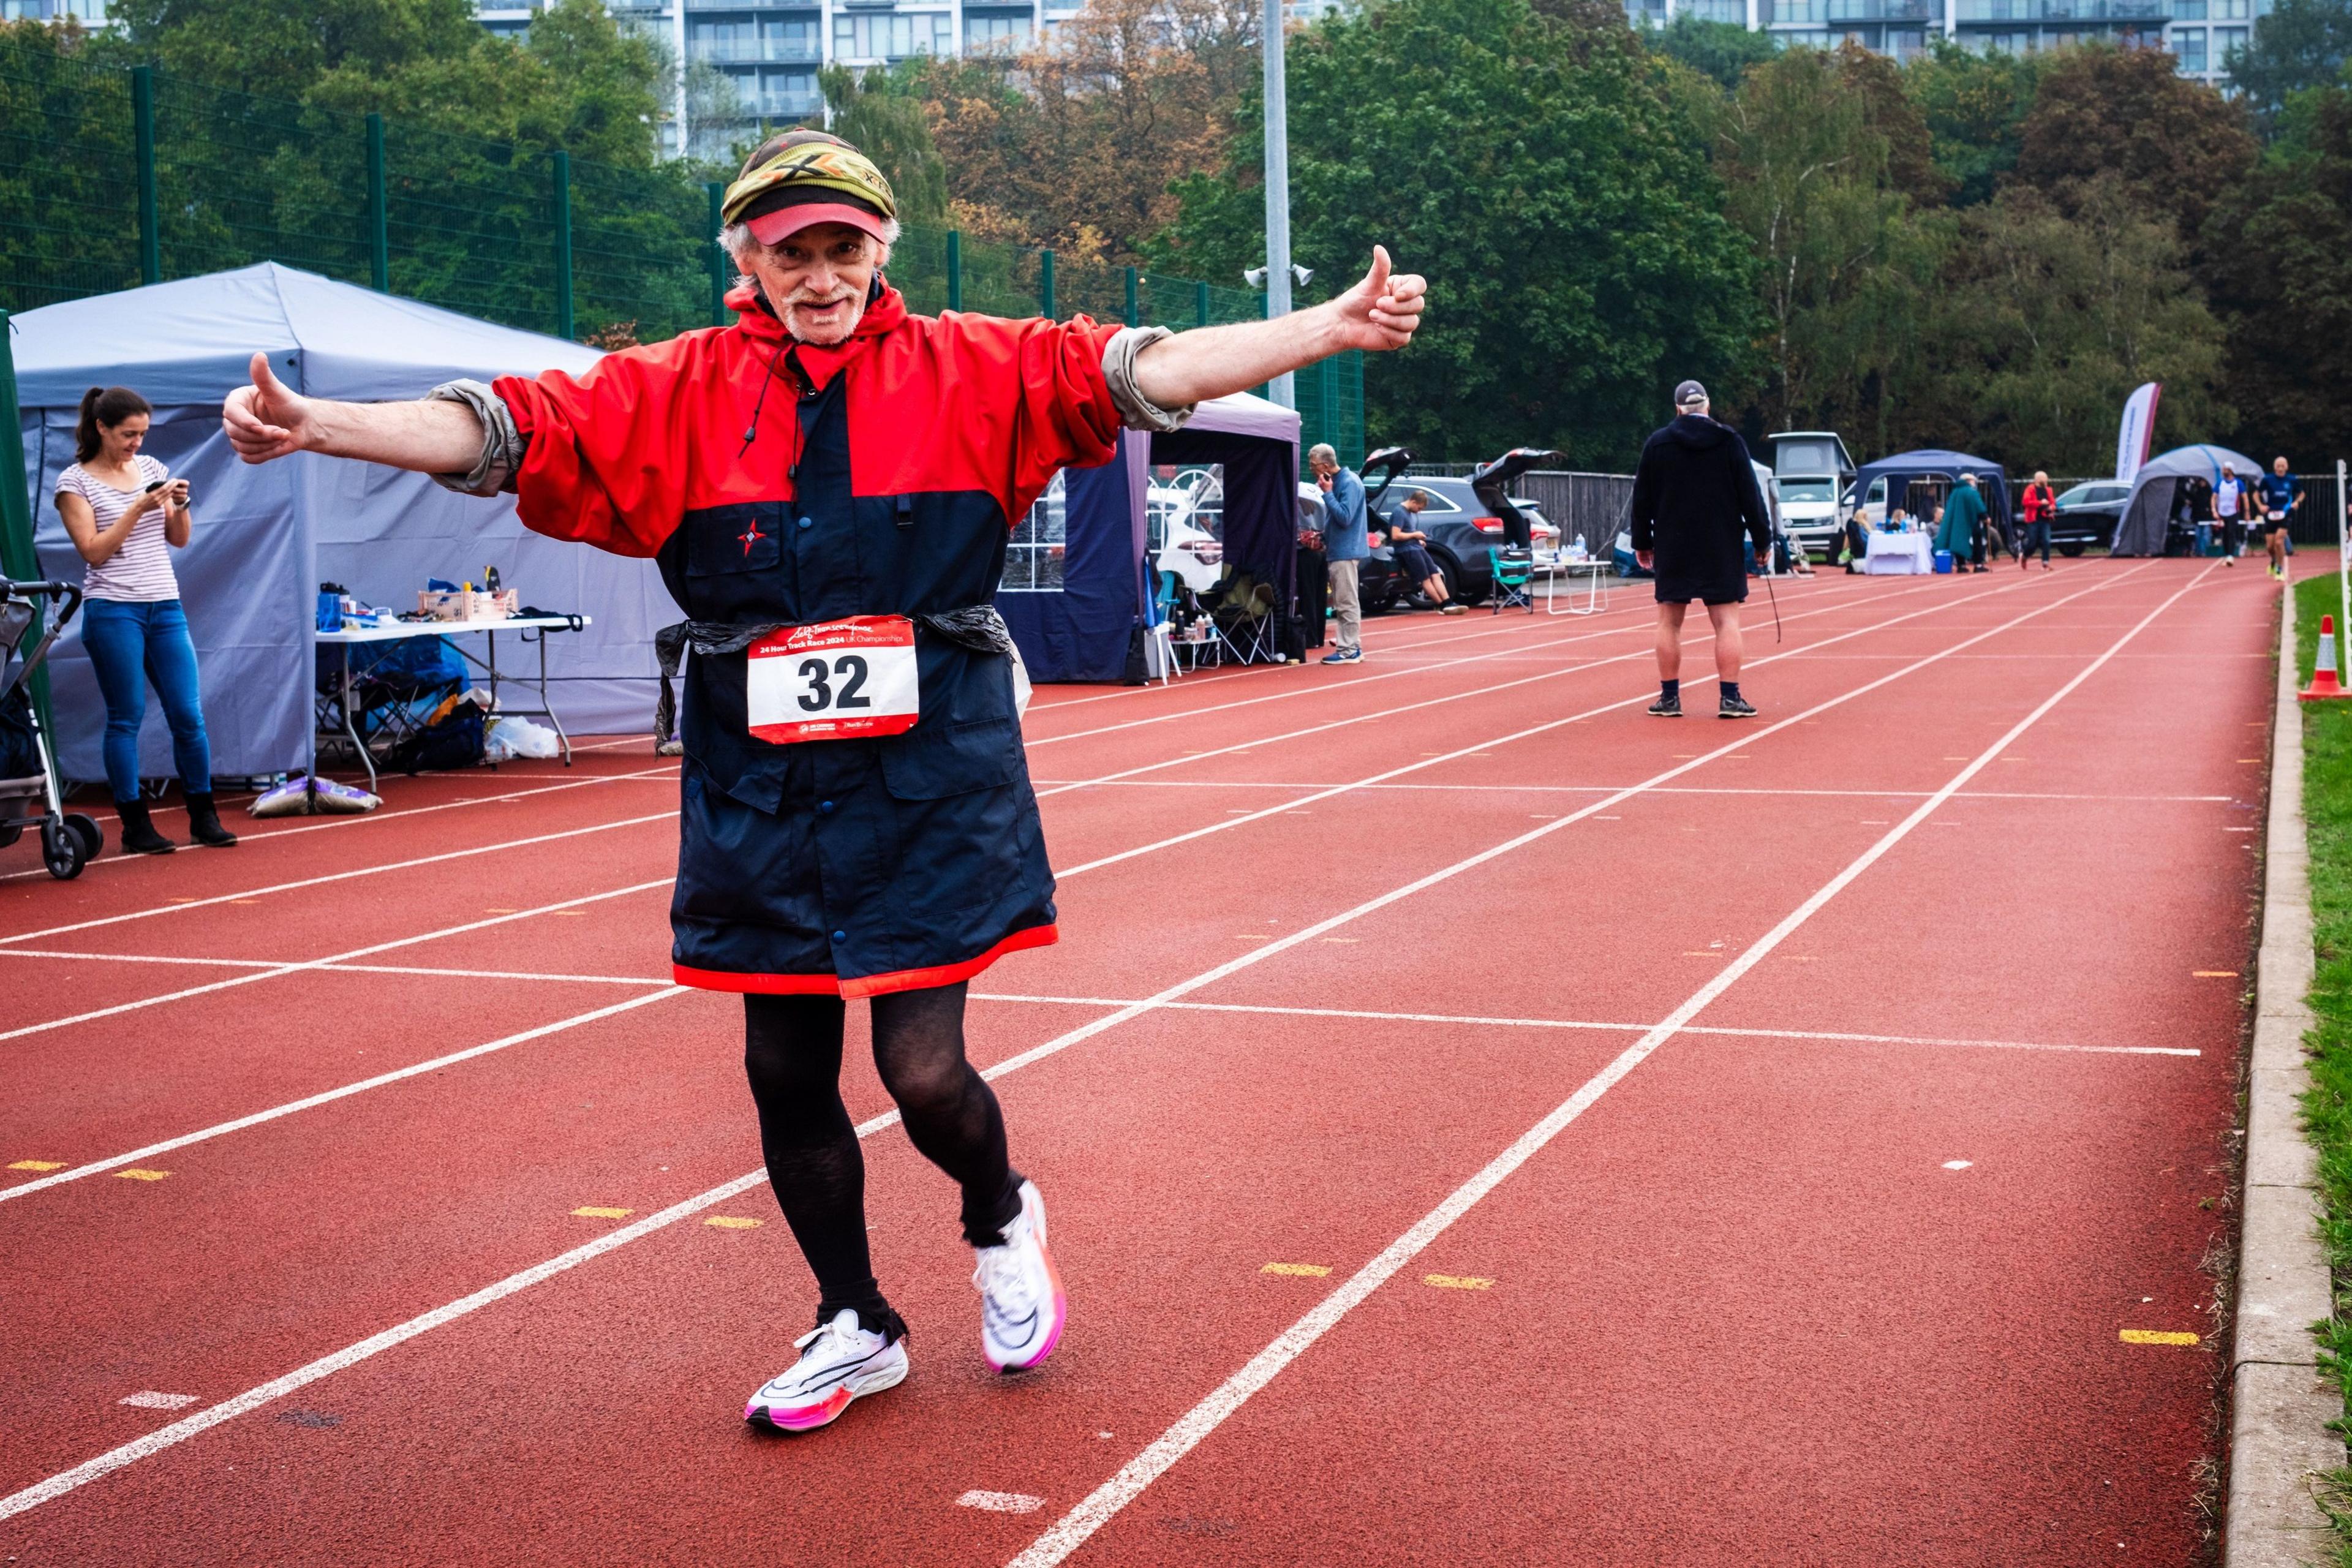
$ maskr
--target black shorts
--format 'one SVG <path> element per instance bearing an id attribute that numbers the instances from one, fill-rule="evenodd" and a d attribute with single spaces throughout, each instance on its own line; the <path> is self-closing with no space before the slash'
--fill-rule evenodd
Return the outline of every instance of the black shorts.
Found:
<path id="1" fill-rule="evenodd" d="M 1418 542 L 1403 542 L 1393 546 L 1393 558 L 1399 571 L 1409 582 L 1416 586 L 1438 574 L 1437 569 L 1425 549 Z"/>

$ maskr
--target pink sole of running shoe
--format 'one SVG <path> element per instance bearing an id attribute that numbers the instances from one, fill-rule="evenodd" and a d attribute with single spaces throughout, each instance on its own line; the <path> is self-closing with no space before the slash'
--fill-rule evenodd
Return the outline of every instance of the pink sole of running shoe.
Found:
<path id="1" fill-rule="evenodd" d="M 839 1388 L 823 1403 L 801 1410 L 780 1412 L 771 1407 L 746 1405 L 745 1419 L 750 1423 L 767 1426 L 778 1431 L 799 1432 L 813 1430 L 831 1424 L 856 1397 L 847 1388 Z"/>

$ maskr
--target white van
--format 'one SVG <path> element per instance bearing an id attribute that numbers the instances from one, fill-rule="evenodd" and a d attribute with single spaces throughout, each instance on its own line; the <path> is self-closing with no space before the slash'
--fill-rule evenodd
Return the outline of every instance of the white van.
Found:
<path id="1" fill-rule="evenodd" d="M 1825 560 L 1835 560 L 1846 517 L 1841 504 L 1854 479 L 1855 466 L 1840 437 L 1832 431 L 1782 432 L 1767 437 L 1772 450 L 1772 468 L 1781 520 L 1790 538 L 1806 548 L 1822 552 Z"/>

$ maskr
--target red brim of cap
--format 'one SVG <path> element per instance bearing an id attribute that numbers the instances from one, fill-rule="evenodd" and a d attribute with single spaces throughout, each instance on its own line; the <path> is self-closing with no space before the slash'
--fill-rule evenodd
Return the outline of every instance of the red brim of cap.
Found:
<path id="1" fill-rule="evenodd" d="M 846 225 L 878 239 L 887 239 L 883 218 L 869 211 L 845 204 L 804 204 L 782 207 L 750 219 L 747 226 L 754 238 L 762 245 L 774 245 L 795 233 L 818 225 L 831 223 Z"/>

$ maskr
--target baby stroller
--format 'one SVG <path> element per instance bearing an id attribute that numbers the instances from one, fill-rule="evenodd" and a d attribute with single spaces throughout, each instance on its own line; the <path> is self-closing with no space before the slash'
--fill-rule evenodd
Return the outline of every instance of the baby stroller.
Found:
<path id="1" fill-rule="evenodd" d="M 31 700 L 29 682 L 64 627 L 79 609 L 82 595 L 79 588 L 58 582 L 16 582 L 0 576 L 0 848 L 15 843 L 26 826 L 39 827 L 44 865 L 56 879 L 72 879 L 102 851 L 103 838 L 99 824 L 87 815 L 65 812 L 57 788 L 49 745 Z M 43 601 L 50 607 L 40 637 L 29 647 L 23 646 Z"/>

